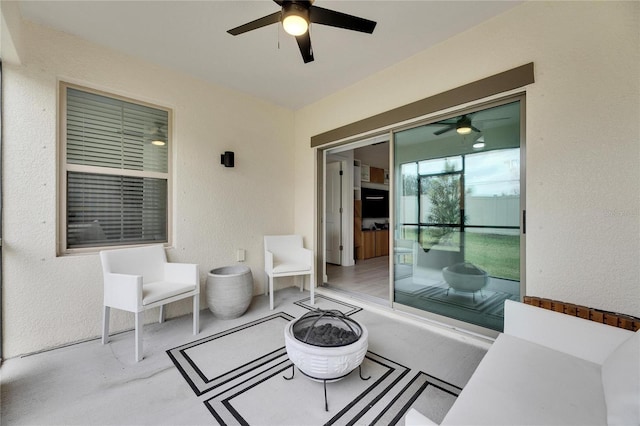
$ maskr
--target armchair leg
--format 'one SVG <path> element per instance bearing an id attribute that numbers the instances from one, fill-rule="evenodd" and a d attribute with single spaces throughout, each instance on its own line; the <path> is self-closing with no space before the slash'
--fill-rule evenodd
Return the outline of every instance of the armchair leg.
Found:
<path id="1" fill-rule="evenodd" d="M 270 278 L 268 274 L 266 272 L 265 274 L 265 283 L 264 287 L 265 295 L 268 295 L 269 293 L 269 280 Z"/>
<path id="2" fill-rule="evenodd" d="M 301 275 L 295 278 L 300 280 L 300 292 L 303 292 L 304 290 L 304 275 Z"/>
<path id="3" fill-rule="evenodd" d="M 161 305 L 160 308 L 159 319 L 159 323 L 164 323 L 165 319 L 165 310 L 164 312 L 165 305 Z"/>
<path id="4" fill-rule="evenodd" d="M 270 276 L 269 279 L 269 288 L 270 306 L 270 310 L 273 310 L 274 308 L 274 296 L 273 281 L 273 277 Z"/>
<path id="5" fill-rule="evenodd" d="M 143 319 L 144 311 L 140 312 L 135 312 L 135 352 L 136 362 L 142 361 L 143 356 L 143 343 L 142 339 L 143 325 Z"/>
<path id="6" fill-rule="evenodd" d="M 199 294 L 195 294 L 193 298 L 193 334 L 196 335 L 199 333 Z"/>
<path id="7" fill-rule="evenodd" d="M 105 344 L 109 342 L 109 333 L 110 311 L 110 307 L 105 305 L 103 308 L 103 323 L 102 340 L 102 344 Z"/>

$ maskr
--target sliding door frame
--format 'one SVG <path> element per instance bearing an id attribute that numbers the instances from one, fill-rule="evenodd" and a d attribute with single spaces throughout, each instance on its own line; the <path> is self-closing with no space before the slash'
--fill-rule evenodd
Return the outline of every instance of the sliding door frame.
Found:
<path id="1" fill-rule="evenodd" d="M 314 238 L 316 255 L 316 271 L 323 271 L 325 263 L 324 220 L 325 210 L 325 159 L 327 150 L 351 144 L 385 134 L 389 134 L 390 188 L 390 201 L 395 199 L 394 133 L 429 122 L 439 121 L 459 114 L 464 111 L 484 109 L 488 105 L 520 100 L 521 194 L 520 204 L 521 216 L 520 267 L 521 265 L 520 299 L 525 295 L 526 220 L 525 165 L 526 142 L 525 133 L 525 123 L 526 85 L 534 83 L 533 63 L 530 63 L 413 103 L 324 133 L 311 138 L 311 147 L 314 151 L 316 166 L 316 182 L 315 199 L 316 209 Z M 389 259 L 389 307 L 427 318 L 448 328 L 452 327 L 483 336 L 496 337 L 498 332 L 492 330 L 406 306 L 394 303 L 393 290 L 393 255 Z M 395 230 L 394 209 L 390 209 L 390 229 Z M 389 251 L 393 254 L 393 238 L 389 238 Z"/>
<path id="2" fill-rule="evenodd" d="M 2 124 L 3 118 L 3 111 L 2 104 L 3 106 L 2 63 L 0 59 L 0 364 L 2 363 L 3 357 L 3 332 L 2 334 L 3 326 L 3 300 L 2 296 L 3 292 L 3 273 L 2 269 L 3 259 L 3 252 L 2 243 L 3 235 L 2 231 L 3 227 L 3 180 L 2 157 L 3 147 L 2 140 L 3 128 Z"/>
<path id="3" fill-rule="evenodd" d="M 519 130 L 520 138 L 520 206 L 520 269 L 519 298 L 521 302 L 526 294 L 526 154 L 526 94 L 523 90 L 514 93 L 464 107 L 440 116 L 426 118 L 407 125 L 399 126 L 391 131 L 390 147 L 393 156 L 395 152 L 395 134 L 399 132 L 461 115 L 475 112 L 513 102 L 519 102 L 520 126 Z M 496 337 L 500 333 L 494 330 L 433 313 L 406 305 L 393 302 L 392 308 L 399 311 L 403 311 L 418 316 L 455 328 L 483 336 Z M 390 176 L 395 180 L 390 185 L 390 200 L 395 200 L 396 178 L 395 160 L 392 156 Z M 394 300 L 394 279 L 393 262 L 390 257 L 390 300 Z M 395 208 L 391 208 L 390 230 L 396 230 Z M 393 253 L 393 248 L 391 244 L 389 253 Z M 394 240 L 390 238 L 390 245 Z"/>

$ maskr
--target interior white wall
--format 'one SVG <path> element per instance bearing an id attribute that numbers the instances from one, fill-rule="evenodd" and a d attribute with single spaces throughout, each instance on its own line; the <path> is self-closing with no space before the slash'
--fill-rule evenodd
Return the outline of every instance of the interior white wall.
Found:
<path id="1" fill-rule="evenodd" d="M 98 254 L 56 257 L 56 175 L 57 88 L 59 79 L 174 108 L 173 179 L 174 247 L 168 250 L 169 260 L 199 263 L 203 293 L 200 301 L 205 308 L 205 276 L 211 268 L 236 263 L 236 248 L 246 249 L 246 264 L 253 270 L 255 294 L 263 289 L 263 234 L 291 233 L 294 225 L 293 209 L 294 171 L 293 111 L 271 105 L 260 100 L 185 76 L 35 24 L 14 22 L 12 28 L 21 26 L 20 63 L 5 62 L 3 68 L 3 199 L 4 203 L 3 258 L 3 317 L 4 357 L 10 357 L 97 336 L 101 331 L 102 279 Z M 116 311 L 112 313 L 112 332 L 133 327 L 133 315 Z M 168 317 L 191 313 L 190 301 L 172 303 L 167 310 Z M 226 150 L 235 151 L 235 168 L 226 168 L 220 164 L 220 155 Z M 157 321 L 157 309 L 147 315 L 147 321 Z"/>
<path id="2" fill-rule="evenodd" d="M 526 272 L 527 294 L 561 300 L 640 316 L 640 146 L 640 18 L 640 2 L 539 2 L 529 2 L 316 103 L 296 112 L 296 195 L 295 199 L 296 231 L 314 238 L 315 193 L 314 180 L 315 151 L 309 148 L 312 136 L 524 64 L 534 61 L 536 82 L 526 88 L 526 191 L 527 209 Z"/>

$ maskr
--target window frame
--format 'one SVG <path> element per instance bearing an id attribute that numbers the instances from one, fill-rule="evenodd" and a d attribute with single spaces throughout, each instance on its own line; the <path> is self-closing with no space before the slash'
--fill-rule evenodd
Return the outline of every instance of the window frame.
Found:
<path id="1" fill-rule="evenodd" d="M 96 253 L 105 249 L 113 249 L 127 247 L 135 247 L 161 244 L 165 247 L 170 247 L 173 243 L 173 109 L 168 107 L 122 95 L 64 81 L 59 81 L 58 88 L 58 139 L 57 148 L 58 164 L 57 177 L 58 181 L 57 190 L 57 244 L 56 252 L 57 256 L 61 256 Z M 69 248 L 67 238 L 67 176 L 68 172 L 75 172 L 96 173 L 104 175 L 165 179 L 167 183 L 167 209 L 166 213 L 167 241 L 163 242 L 140 243 L 76 248 Z M 122 101 L 160 110 L 167 112 L 168 117 L 167 130 L 167 172 L 145 171 L 122 169 L 112 169 L 95 166 L 72 164 L 67 163 L 67 92 L 69 88 Z"/>

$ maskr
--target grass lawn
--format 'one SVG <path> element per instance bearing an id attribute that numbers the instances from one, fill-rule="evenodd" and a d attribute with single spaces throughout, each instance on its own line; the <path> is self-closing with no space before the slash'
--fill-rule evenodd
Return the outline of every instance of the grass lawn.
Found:
<path id="1" fill-rule="evenodd" d="M 520 237 L 516 236 L 493 234 L 484 234 L 467 232 L 465 235 L 466 244 L 465 251 L 465 260 L 472 263 L 488 272 L 490 276 L 518 281 L 520 280 Z"/>
<path id="2" fill-rule="evenodd" d="M 520 281 L 520 237 L 516 235 L 506 235 L 486 233 L 465 232 L 465 260 L 487 271 L 490 276 L 498 278 Z M 447 249 L 442 243 L 444 239 L 438 234 L 432 235 L 424 230 L 422 239 L 424 248 L 431 248 L 437 244 L 440 250 Z M 450 234 L 448 244 L 451 250 L 458 250 L 460 242 L 460 232 Z M 416 241 L 416 232 L 409 229 L 405 231 L 404 238 Z"/>

